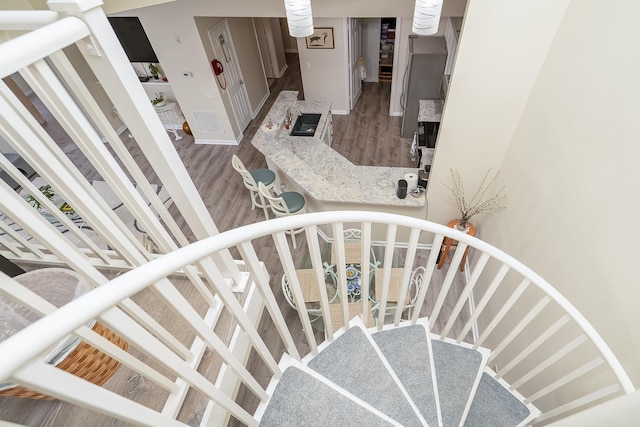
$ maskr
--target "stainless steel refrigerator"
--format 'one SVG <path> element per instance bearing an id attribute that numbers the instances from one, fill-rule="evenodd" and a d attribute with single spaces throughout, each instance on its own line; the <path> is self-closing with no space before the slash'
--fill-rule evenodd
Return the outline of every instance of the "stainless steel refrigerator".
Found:
<path id="1" fill-rule="evenodd" d="M 401 132 L 401 137 L 413 137 L 418 121 L 419 99 L 442 99 L 440 88 L 447 58 L 447 51 L 444 37 L 421 37 L 411 35 L 409 39 L 409 55 L 408 64 L 403 77 L 403 92 L 401 96 L 401 103 L 403 110 L 403 118 Z"/>

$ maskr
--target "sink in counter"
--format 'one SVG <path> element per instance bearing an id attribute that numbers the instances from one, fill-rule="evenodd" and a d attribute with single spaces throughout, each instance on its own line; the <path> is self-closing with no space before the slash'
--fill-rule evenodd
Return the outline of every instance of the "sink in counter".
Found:
<path id="1" fill-rule="evenodd" d="M 308 136 L 312 137 L 314 136 L 320 120 L 322 114 L 312 113 L 303 113 L 299 115 L 290 133 L 291 136 Z"/>
<path id="2" fill-rule="evenodd" d="M 296 100 L 297 92 L 281 91 L 265 118 L 265 124 L 270 120 L 274 123 L 284 123 L 276 129 L 266 130 L 265 125 L 259 128 L 251 141 L 252 145 L 265 156 L 267 166 L 276 173 L 280 182 L 293 191 L 297 191 L 304 195 L 311 211 L 364 209 L 409 215 L 418 218 L 426 218 L 427 208 L 426 197 L 408 197 L 399 200 L 396 194 L 396 182 L 408 172 L 415 172 L 415 169 L 374 166 L 361 166 L 355 165 L 335 150 L 325 141 L 326 135 L 332 135 L 331 106 L 330 102 Z M 284 126 L 286 116 L 290 112 L 295 111 L 296 120 L 292 120 L 294 126 L 300 113 L 310 114 L 315 113 L 320 115 L 314 134 L 303 137 L 291 136 L 293 125 L 288 129 Z M 300 122 L 306 121 L 304 116 Z"/>

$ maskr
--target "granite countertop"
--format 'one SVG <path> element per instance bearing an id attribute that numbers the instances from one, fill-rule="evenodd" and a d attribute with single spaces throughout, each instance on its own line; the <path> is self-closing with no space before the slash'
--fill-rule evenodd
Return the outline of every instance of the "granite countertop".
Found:
<path id="1" fill-rule="evenodd" d="M 409 172 L 416 173 L 416 168 L 379 167 L 375 166 L 356 166 L 319 139 L 319 135 L 312 137 L 290 137 L 282 124 L 288 107 L 297 108 L 303 113 L 322 113 L 317 129 L 322 131 L 330 114 L 330 103 L 324 102 L 297 100 L 298 91 L 282 91 L 279 95 L 251 142 L 264 156 L 275 164 L 278 168 L 301 186 L 310 196 L 321 202 L 336 202 L 413 207 L 426 206 L 426 196 L 414 197 L 409 195 L 404 199 L 398 199 L 396 195 L 397 181 Z M 269 121 L 273 124 L 272 129 L 266 128 Z"/>
<path id="2" fill-rule="evenodd" d="M 443 100 L 425 99 L 421 99 L 419 102 L 419 106 L 418 121 L 429 122 L 440 122 L 443 109 L 444 102 Z"/>

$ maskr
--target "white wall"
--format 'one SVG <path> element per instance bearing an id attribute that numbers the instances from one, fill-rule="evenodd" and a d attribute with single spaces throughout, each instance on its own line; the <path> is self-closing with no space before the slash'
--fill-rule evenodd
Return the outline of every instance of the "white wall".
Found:
<path id="1" fill-rule="evenodd" d="M 501 163 L 525 106 L 538 73 L 544 61 L 567 4 L 570 0 L 543 0 L 533 3 L 519 3 L 502 0 L 470 1 L 454 65 L 455 71 L 450 84 L 428 184 L 429 220 L 445 224 L 457 216 L 455 209 L 443 201 L 449 195 L 442 184 L 450 182 L 450 168 L 459 169 L 468 191 L 475 188 L 471 183 L 479 182 L 489 167 L 498 167 Z M 474 221 L 499 221 L 503 213 L 498 217 L 474 218 Z"/>
<path id="2" fill-rule="evenodd" d="M 637 72 L 640 68 L 640 51 L 626 42 L 640 39 L 640 4 L 632 0 L 614 2 L 602 10 L 596 0 L 573 0 L 570 4 L 533 88 L 502 164 L 510 195 L 508 212 L 487 226 L 483 237 L 519 258 L 552 283 L 589 319 L 618 357 L 636 385 L 640 385 L 640 279 L 640 223 L 636 220 L 640 207 L 640 194 L 635 187 L 640 181 L 640 145 L 637 140 L 640 135 L 640 80 Z M 515 235 L 527 245 L 512 241 Z"/>
<path id="3" fill-rule="evenodd" d="M 640 82 L 637 71 L 640 67 L 640 52 L 628 42 L 640 39 L 640 5 L 634 0 L 621 0 L 603 7 L 595 0 L 556 1 L 549 0 L 513 5 L 510 0 L 493 0 L 481 6 L 473 1 L 469 6 L 435 158 L 429 193 L 429 218 L 441 222 L 456 217 L 456 211 L 440 200 L 444 194 L 440 182 L 448 180 L 448 167 L 459 168 L 470 188 L 491 164 L 502 170 L 507 190 L 506 209 L 497 215 L 474 218 L 480 237 L 519 259 L 556 287 L 584 314 L 616 354 L 636 386 L 640 385 L 640 286 L 640 226 L 636 218 L 640 207 L 640 193 L 635 188 L 640 179 L 640 146 L 637 142 L 640 134 Z"/>
<path id="4" fill-rule="evenodd" d="M 346 60 L 347 50 L 345 28 L 346 18 L 314 18 L 314 28 L 326 27 L 333 28 L 335 49 L 307 49 L 305 38 L 298 38 L 298 49 L 303 83 L 304 97 L 307 100 L 332 102 L 332 111 L 337 114 L 344 114 L 350 110 L 347 85 L 349 76 L 347 71 Z"/>

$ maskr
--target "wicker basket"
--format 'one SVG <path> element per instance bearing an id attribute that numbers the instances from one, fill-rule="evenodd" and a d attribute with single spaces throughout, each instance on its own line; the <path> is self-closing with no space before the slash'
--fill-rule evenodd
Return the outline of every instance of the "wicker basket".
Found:
<path id="1" fill-rule="evenodd" d="M 64 359 L 59 363 L 56 367 L 98 385 L 105 383 L 116 371 L 121 366 L 119 362 L 85 342 L 81 341 L 75 349 Z M 0 396 L 11 396 L 25 398 L 51 400 L 55 400 L 55 398 L 33 391 L 21 386 L 17 386 L 10 389 L 0 391 Z M 93 328 L 94 331 L 107 339 L 119 347 L 126 351 L 128 347 L 128 343 L 123 339 L 99 323 L 96 323 Z"/>

